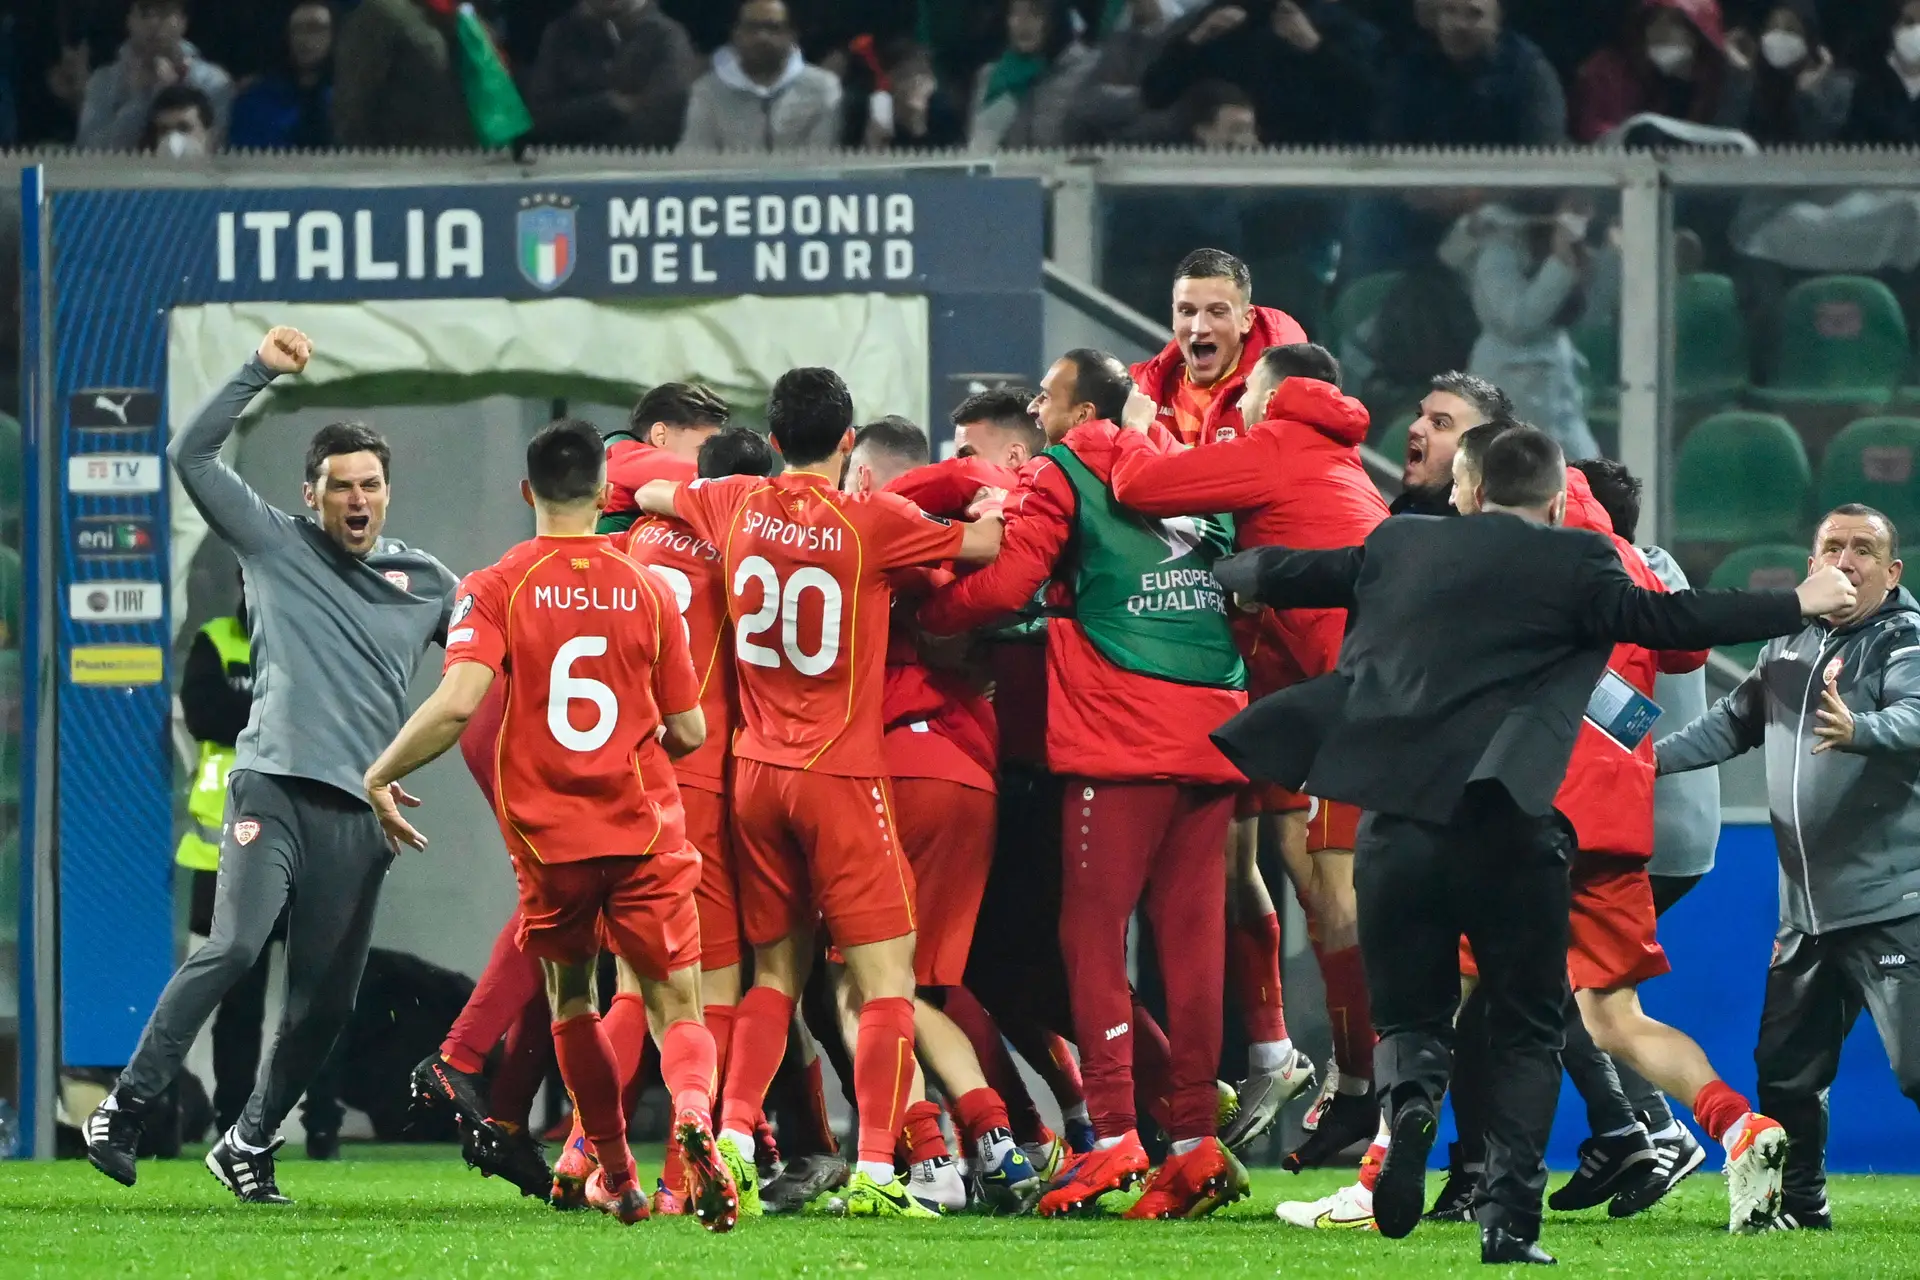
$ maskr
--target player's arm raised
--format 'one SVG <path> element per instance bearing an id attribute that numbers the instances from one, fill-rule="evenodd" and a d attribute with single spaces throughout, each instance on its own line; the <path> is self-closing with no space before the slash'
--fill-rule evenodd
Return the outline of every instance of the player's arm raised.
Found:
<path id="1" fill-rule="evenodd" d="M 278 511 L 221 459 L 221 450 L 248 406 L 277 376 L 302 373 L 312 353 L 312 343 L 301 331 L 283 326 L 269 330 L 253 357 L 223 388 L 203 404 L 183 430 L 174 435 L 167 448 L 168 457 L 183 488 L 210 526 L 242 555 L 260 553 L 294 525 L 292 519 Z"/>
<path id="2" fill-rule="evenodd" d="M 489 666 L 476 662 L 458 662 L 449 668 L 433 694 L 420 706 L 363 777 L 367 796 L 396 854 L 406 847 L 425 849 L 428 840 L 399 813 L 399 805 L 416 806 L 421 802 L 401 789 L 398 781 L 438 757 L 458 742 L 461 733 L 490 688 L 496 674 Z"/>

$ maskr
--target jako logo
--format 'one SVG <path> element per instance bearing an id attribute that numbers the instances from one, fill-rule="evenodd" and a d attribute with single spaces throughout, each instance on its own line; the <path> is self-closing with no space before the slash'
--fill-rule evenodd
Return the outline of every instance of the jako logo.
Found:
<path id="1" fill-rule="evenodd" d="M 1908 956 L 1902 953 L 1884 954 L 1879 959 L 1879 965 L 1884 968 L 1895 968 L 1905 966 L 1908 962 Z"/>
<path id="2" fill-rule="evenodd" d="M 1111 1041 L 1128 1032 L 1130 1028 L 1128 1023 L 1124 1022 L 1106 1030 L 1104 1034 L 1105 1040 Z"/>

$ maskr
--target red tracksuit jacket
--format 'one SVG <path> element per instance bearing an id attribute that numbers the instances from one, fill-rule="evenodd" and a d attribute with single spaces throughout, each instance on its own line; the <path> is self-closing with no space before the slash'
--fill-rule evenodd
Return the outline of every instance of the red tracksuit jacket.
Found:
<path id="1" fill-rule="evenodd" d="M 1108 662 L 1071 618 L 1054 618 L 1049 626 L 1046 649 L 1048 694 L 1046 747 L 1049 767 L 1059 774 L 1107 780 L 1239 785 L 1246 781 L 1206 736 L 1247 704 L 1244 692 L 1183 685 L 1127 671 Z M 1006 505 L 1007 528 L 998 559 L 934 595 L 920 610 L 921 625 L 934 634 L 955 635 L 1018 611 L 1056 571 L 1075 527 L 1076 494 L 1069 479 L 1051 458 L 1039 457 L 1024 467 Z M 1077 427 L 1065 440 L 1088 469 L 1107 480 L 1122 431 L 1107 421 Z M 1049 589 L 1048 602 L 1071 607 L 1071 583 L 1055 581 Z"/>
<path id="2" fill-rule="evenodd" d="M 1367 434 L 1370 419 L 1365 406 L 1327 382 L 1297 377 L 1284 380 L 1269 402 L 1267 419 L 1239 438 L 1208 447 L 1169 453 L 1160 451 L 1138 433 L 1121 433 L 1111 481 L 1116 498 L 1151 517 L 1232 512 L 1239 547 L 1281 545 L 1299 549 L 1332 549 L 1360 544 L 1389 511 L 1359 457 L 1358 446 Z M 1256 697 L 1329 671 L 1335 667 L 1346 624 L 1346 610 L 1265 610 L 1235 617 L 1235 633 L 1248 664 L 1249 696 Z"/>
<path id="3" fill-rule="evenodd" d="M 1245 339 L 1239 363 L 1220 383 L 1197 444 L 1219 443 L 1245 433 L 1246 427 L 1239 405 L 1246 378 L 1261 353 L 1269 347 L 1308 342 L 1304 328 L 1288 314 L 1275 308 L 1253 307 L 1253 321 Z M 1185 361 L 1177 342 L 1170 342 L 1158 355 L 1130 367 L 1130 374 L 1137 388 L 1159 406 L 1158 424 L 1173 432 L 1173 403 L 1175 392 L 1185 372 Z"/>

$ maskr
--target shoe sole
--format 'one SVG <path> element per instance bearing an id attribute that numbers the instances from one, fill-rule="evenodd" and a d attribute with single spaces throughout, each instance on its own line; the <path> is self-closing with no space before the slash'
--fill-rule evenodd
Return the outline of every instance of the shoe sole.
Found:
<path id="1" fill-rule="evenodd" d="M 1783 1169 L 1788 1157 L 1789 1142 L 1784 1129 L 1772 1128 L 1758 1135 L 1749 1150 L 1758 1160 L 1762 1168 L 1777 1174 Z M 1777 1177 L 1772 1192 L 1749 1212 L 1744 1222 L 1732 1228 L 1736 1234 L 1753 1234 L 1770 1230 L 1782 1211 L 1783 1190 Z"/>
<path id="2" fill-rule="evenodd" d="M 691 1184 L 691 1193 L 684 1202 L 704 1228 L 711 1232 L 722 1233 L 730 1231 L 737 1224 L 739 1205 L 738 1193 L 716 1149 L 712 1136 L 702 1124 L 682 1123 L 676 1126 L 675 1138 L 680 1147 Z"/>
<path id="3" fill-rule="evenodd" d="M 1380 1233 L 1387 1238 L 1398 1239 L 1409 1235 L 1417 1226 L 1425 1206 L 1425 1166 L 1437 1133 L 1437 1120 L 1427 1108 L 1410 1106 L 1402 1109 L 1391 1125 L 1391 1139 L 1373 1191 L 1375 1221 Z"/>
<path id="4" fill-rule="evenodd" d="M 420 1117 L 441 1108 L 449 1109 L 458 1120 L 489 1131 L 488 1117 L 462 1102 L 458 1094 L 450 1089 L 440 1087 L 429 1072 L 416 1069 L 410 1076 L 413 1118 L 417 1122 Z"/>
<path id="5" fill-rule="evenodd" d="M 87 1151 L 88 1162 L 104 1175 L 123 1186 L 130 1187 L 135 1185 L 137 1178 L 137 1170 L 130 1168 L 123 1177 L 121 1172 L 108 1166 L 94 1152 L 90 1146 Z"/>

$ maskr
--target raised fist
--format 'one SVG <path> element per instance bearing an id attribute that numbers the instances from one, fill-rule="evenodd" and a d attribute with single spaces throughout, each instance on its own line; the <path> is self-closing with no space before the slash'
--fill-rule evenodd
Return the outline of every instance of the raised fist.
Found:
<path id="1" fill-rule="evenodd" d="M 305 370 L 312 353 L 312 341 L 302 332 L 289 326 L 276 326 L 265 335 L 257 352 L 259 360 L 269 369 L 278 374 L 297 374 Z"/>

